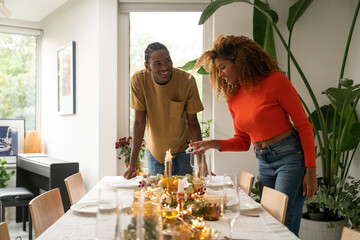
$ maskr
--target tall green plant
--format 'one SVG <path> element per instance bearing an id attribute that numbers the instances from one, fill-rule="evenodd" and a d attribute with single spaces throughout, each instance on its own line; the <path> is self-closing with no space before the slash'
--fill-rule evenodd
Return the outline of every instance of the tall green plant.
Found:
<path id="1" fill-rule="evenodd" d="M 302 102 L 314 127 L 314 132 L 317 140 L 318 154 L 321 158 L 324 180 L 328 185 L 333 185 L 333 177 L 338 175 L 339 168 L 342 168 L 341 177 L 346 178 L 348 170 L 353 158 L 349 151 L 356 148 L 344 148 L 348 136 L 353 136 L 357 145 L 359 141 L 360 132 L 360 128 L 359 124 L 354 116 L 355 108 L 358 102 L 360 94 L 358 85 L 352 86 L 352 81 L 343 79 L 343 74 L 345 67 L 346 59 L 358 13 L 360 4 L 360 0 L 356 8 L 347 42 L 338 88 L 330 88 L 322 92 L 328 96 L 334 109 L 333 120 L 332 120 L 334 132 L 329 131 L 328 126 L 328 122 L 329 116 L 323 114 L 323 109 L 319 105 L 316 97 L 305 75 L 292 52 L 290 48 L 292 33 L 295 24 L 305 11 L 311 4 L 312 0 L 300 0 L 290 7 L 287 23 L 289 34 L 288 42 L 287 43 L 277 26 L 277 14 L 270 7 L 268 2 L 259 4 L 259 1 L 252 2 L 248 0 L 218 0 L 209 4 L 200 17 L 199 24 L 203 24 L 218 9 L 223 6 L 236 2 L 243 2 L 251 5 L 264 16 L 274 29 L 288 54 L 288 75 L 291 80 L 290 69 L 290 59 L 296 68 L 308 91 L 315 107 L 315 110 L 312 114 L 303 100 Z"/>

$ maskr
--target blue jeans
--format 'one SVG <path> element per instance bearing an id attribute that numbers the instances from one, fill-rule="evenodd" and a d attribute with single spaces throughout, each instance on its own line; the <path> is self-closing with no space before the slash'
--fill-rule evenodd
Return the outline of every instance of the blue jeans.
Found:
<path id="1" fill-rule="evenodd" d="M 254 149 L 259 162 L 259 175 L 260 197 L 264 186 L 272 188 L 284 193 L 288 196 L 288 203 L 285 221 L 285 224 L 291 232 L 298 236 L 299 229 L 301 220 L 302 210 L 305 198 L 302 194 L 303 190 L 302 183 L 305 172 L 304 157 L 302 148 L 298 134 L 295 132 L 275 143 L 263 148 Z"/>
<path id="2" fill-rule="evenodd" d="M 190 154 L 183 153 L 179 153 L 172 161 L 172 175 L 181 175 L 183 176 L 187 174 L 192 174 L 193 169 L 192 168 L 190 164 Z M 145 152 L 145 158 L 147 162 L 148 169 L 151 175 L 154 176 L 158 174 L 164 174 L 165 167 L 164 163 L 161 163 L 156 160 L 148 149 L 146 149 Z"/>

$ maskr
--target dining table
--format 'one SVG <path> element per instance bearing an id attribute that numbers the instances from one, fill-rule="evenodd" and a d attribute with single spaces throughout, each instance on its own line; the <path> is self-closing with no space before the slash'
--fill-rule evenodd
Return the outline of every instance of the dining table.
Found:
<path id="1" fill-rule="evenodd" d="M 136 188 L 141 187 L 139 184 L 143 177 L 139 176 L 129 180 L 124 179 L 122 176 L 105 176 L 91 189 L 87 193 L 86 195 L 75 204 L 60 218 L 37 238 L 39 240 L 50 240 L 82 239 L 87 240 L 96 239 L 96 225 L 97 213 L 96 206 L 100 189 L 109 187 L 122 189 L 120 195 L 122 202 L 126 202 L 130 205 L 133 199 L 133 194 Z M 294 240 L 299 238 L 290 231 L 286 226 L 279 222 L 273 217 L 249 196 L 240 189 L 240 201 L 243 207 L 241 208 L 240 215 L 235 222 L 232 235 L 234 240 L 258 240 L 262 239 L 271 240 Z M 229 235 L 229 228 L 228 223 L 220 218 L 218 221 L 206 221 L 206 224 L 215 230 L 218 235 L 216 239 L 226 239 Z M 220 176 L 213 176 L 212 179 L 220 179 Z"/>

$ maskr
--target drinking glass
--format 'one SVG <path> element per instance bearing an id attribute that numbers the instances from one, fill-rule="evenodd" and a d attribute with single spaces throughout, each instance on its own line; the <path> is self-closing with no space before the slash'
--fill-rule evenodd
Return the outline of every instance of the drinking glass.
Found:
<path id="1" fill-rule="evenodd" d="M 191 154 L 190 157 L 190 164 L 194 171 L 194 175 L 196 175 L 203 180 L 204 180 L 206 173 L 205 169 L 206 163 L 206 159 L 205 154 Z"/>
<path id="2" fill-rule="evenodd" d="M 197 173 L 198 166 L 197 161 L 197 155 L 191 153 L 190 156 L 190 166 L 192 167 L 193 171 L 193 175 L 196 175 Z"/>
<path id="3" fill-rule="evenodd" d="M 96 240 L 109 239 L 114 239 L 116 235 L 117 218 L 117 214 L 116 192 L 115 190 L 109 187 L 104 186 L 99 189 L 98 194 L 98 201 L 96 221 Z"/>
<path id="4" fill-rule="evenodd" d="M 230 239 L 232 239 L 232 233 L 234 224 L 237 218 L 239 217 L 240 213 L 240 198 L 238 186 L 238 179 L 239 179 L 237 175 L 231 176 L 225 174 L 223 178 L 222 198 L 221 199 L 221 215 L 224 220 L 226 220 L 229 226 L 230 230 Z"/>

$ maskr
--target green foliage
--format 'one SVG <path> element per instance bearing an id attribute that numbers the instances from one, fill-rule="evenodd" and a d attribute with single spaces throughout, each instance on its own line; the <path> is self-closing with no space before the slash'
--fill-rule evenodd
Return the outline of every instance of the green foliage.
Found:
<path id="1" fill-rule="evenodd" d="M 195 60 L 192 60 L 188 62 L 184 65 L 178 68 L 184 69 L 182 70 L 188 71 L 193 69 L 196 63 L 197 59 L 193 59 Z M 197 71 L 198 74 L 203 75 L 208 75 L 208 72 L 202 67 L 200 67 Z"/>
<path id="2" fill-rule="evenodd" d="M 15 170 L 13 170 L 9 173 L 6 171 L 5 164 L 7 164 L 7 161 L 2 159 L 0 159 L 0 188 L 5 188 L 6 186 L 7 181 L 10 180 L 11 176 L 13 176 L 15 174 Z"/>
<path id="3" fill-rule="evenodd" d="M 317 194 L 315 195 L 308 201 L 307 206 L 308 212 L 323 212 L 326 216 L 327 219 L 334 220 L 338 219 L 342 217 L 348 218 L 350 223 L 351 227 L 355 229 L 360 230 L 360 198 L 359 194 L 360 190 L 360 180 L 355 179 L 350 176 L 346 179 L 342 179 L 335 176 L 333 185 L 329 185 L 325 182 L 324 178 L 318 178 L 319 188 Z"/>
<path id="4" fill-rule="evenodd" d="M 35 122 L 36 86 L 36 37 L 12 34 L 0 33 L 0 118 L 24 118 L 28 121 L 26 125 L 27 129 L 35 129 Z"/>
<path id="5" fill-rule="evenodd" d="M 200 122 L 200 123 L 202 126 L 202 136 L 203 138 L 207 138 L 210 137 L 210 130 L 212 119 L 209 120 L 205 121 L 207 122 Z"/>

